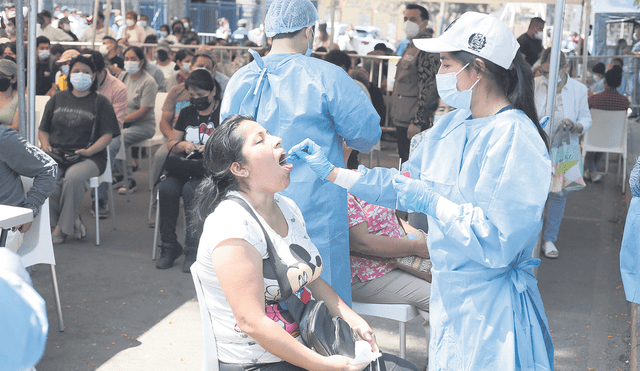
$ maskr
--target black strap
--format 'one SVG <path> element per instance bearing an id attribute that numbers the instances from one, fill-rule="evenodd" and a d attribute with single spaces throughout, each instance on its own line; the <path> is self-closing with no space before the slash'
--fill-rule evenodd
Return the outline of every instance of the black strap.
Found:
<path id="1" fill-rule="evenodd" d="M 90 140 L 86 148 L 89 148 L 94 142 L 95 144 L 96 139 L 94 138 L 95 134 L 97 121 L 98 111 L 97 103 L 98 99 L 98 93 L 96 93 L 96 98 L 94 102 L 94 113 L 92 129 L 90 137 Z"/>
<path id="2" fill-rule="evenodd" d="M 233 195 L 231 195 L 226 197 L 227 199 L 235 201 L 247 211 L 256 221 L 260 226 L 264 234 L 265 239 L 270 262 L 274 267 L 276 274 L 278 283 L 280 287 L 282 298 L 285 299 L 292 295 L 292 289 L 289 282 L 286 278 L 286 267 L 278 257 L 278 255 L 267 233 L 257 216 L 244 199 Z"/>
<path id="3" fill-rule="evenodd" d="M 154 187 L 158 185 L 162 180 L 166 179 L 166 177 L 163 173 L 164 170 L 166 170 L 165 168 L 167 160 L 173 151 L 173 149 L 176 145 L 180 143 L 182 141 L 178 141 L 171 147 L 163 163 L 163 168 L 160 173 L 160 174 L 156 180 L 153 185 Z"/>

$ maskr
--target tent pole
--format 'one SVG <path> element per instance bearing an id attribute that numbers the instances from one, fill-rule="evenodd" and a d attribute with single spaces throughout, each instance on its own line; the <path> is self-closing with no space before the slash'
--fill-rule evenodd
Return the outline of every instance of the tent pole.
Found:
<path id="1" fill-rule="evenodd" d="M 25 72 L 25 43 L 19 41 L 24 40 L 24 17 L 22 9 L 24 5 L 22 0 L 17 0 L 15 6 L 16 4 L 16 44 L 17 64 L 18 68 L 17 71 L 19 110 L 19 129 L 23 136 L 29 141 L 30 138 L 28 130 L 26 104 L 26 86 L 25 81 L 26 77 Z M 35 142 L 30 142 L 31 144 L 35 144 Z"/>
<path id="2" fill-rule="evenodd" d="M 588 32 L 589 34 L 589 24 L 591 5 L 590 7 L 591 0 L 586 0 L 583 5 L 584 13 L 584 19 L 583 28 L 584 40 L 582 44 L 582 71 L 581 82 L 586 85 L 587 69 L 587 60 L 588 52 L 587 54 L 588 49 L 587 44 L 589 37 Z"/>
<path id="3" fill-rule="evenodd" d="M 28 11 L 28 69 L 29 75 L 28 80 L 28 106 L 29 112 L 28 116 L 29 134 L 29 143 L 36 143 L 35 136 L 36 132 L 35 113 L 36 80 L 36 38 L 37 4 L 37 0 L 29 0 Z M 22 27 L 22 25 L 16 25 L 16 27 Z M 22 11 L 22 9 L 15 9 L 18 11 Z"/>
<path id="4" fill-rule="evenodd" d="M 549 129 L 550 137 L 549 139 L 551 144 L 554 133 L 554 119 L 555 99 L 558 81 L 557 82 L 558 76 L 561 36 L 562 38 L 563 15 L 565 3 L 565 0 L 558 0 L 556 4 L 555 10 L 553 40 L 550 60 L 549 75 L 548 81 L 549 81 L 547 104 L 547 112 L 550 118 Z"/>

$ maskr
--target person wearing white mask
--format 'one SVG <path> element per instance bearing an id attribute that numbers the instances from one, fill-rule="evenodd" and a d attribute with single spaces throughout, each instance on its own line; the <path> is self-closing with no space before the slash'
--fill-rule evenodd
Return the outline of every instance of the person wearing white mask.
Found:
<path id="1" fill-rule="evenodd" d="M 97 20 L 95 32 L 95 43 L 101 43 L 106 35 L 116 40 L 116 32 L 112 29 L 110 27 L 106 27 L 104 23 L 105 17 L 103 12 L 99 9 Z M 80 41 L 85 42 L 94 42 L 94 34 L 93 27 L 87 27 L 80 38 Z M 96 48 L 100 48 L 97 45 Z"/>
<path id="2" fill-rule="evenodd" d="M 118 40 L 125 46 L 142 44 L 144 41 L 146 36 L 145 31 L 142 27 L 137 24 L 138 14 L 135 10 L 130 10 L 126 12 L 125 25 L 119 30 L 118 35 Z"/>
<path id="3" fill-rule="evenodd" d="M 54 77 L 51 72 L 50 57 L 50 40 L 44 36 L 39 36 L 36 40 L 36 50 L 37 54 L 36 71 L 36 95 L 51 95 L 55 92 L 54 85 Z"/>
<path id="4" fill-rule="evenodd" d="M 43 36 L 47 37 L 51 41 L 74 41 L 73 37 L 63 30 L 59 28 L 55 27 L 51 25 L 52 16 L 50 12 L 46 10 L 42 10 L 37 16 L 37 20 L 41 27 L 36 29 L 36 36 Z"/>
<path id="5" fill-rule="evenodd" d="M 346 52 L 351 51 L 357 51 L 359 42 L 355 37 L 357 35 L 352 25 L 349 25 L 345 30 L 344 34 L 338 36 L 338 48 L 341 50 Z"/>
<path id="6" fill-rule="evenodd" d="M 413 136 L 432 126 L 431 118 L 435 108 L 429 108 L 429 103 L 437 98 L 435 79 L 439 65 L 438 55 L 421 51 L 414 45 L 414 40 L 426 38 L 429 19 L 429 14 L 426 8 L 416 4 L 408 4 L 404 13 L 404 27 L 407 37 L 411 40 L 398 64 L 393 90 L 391 106 L 390 117 L 396 129 L 398 152 L 402 162 L 406 162 L 409 156 L 410 141 Z"/>
<path id="7" fill-rule="evenodd" d="M 145 14 L 141 14 L 139 18 L 139 20 L 137 24 L 141 27 L 142 27 L 145 32 L 145 37 L 148 36 L 157 36 L 157 34 L 156 30 L 149 26 L 149 16 Z"/>
<path id="8" fill-rule="evenodd" d="M 518 51 L 519 46 L 510 28 L 494 16 L 468 11 L 454 21 L 439 38 L 415 40 L 418 49 L 430 52 L 440 52 L 441 65 L 437 78 L 437 88 L 441 99 L 456 110 L 440 117 L 401 169 L 359 167 L 357 172 L 335 168 L 309 140 L 289 149 L 288 162 L 299 167 L 297 158 L 304 159 L 319 177 L 333 182 L 362 200 L 386 207 L 427 213 L 429 222 L 427 245 L 433 266 L 430 305 L 430 325 L 429 370 L 523 370 L 550 371 L 554 369 L 554 352 L 549 325 L 532 267 L 540 266 L 540 259 L 531 257 L 542 223 L 542 216 L 551 180 L 551 162 L 548 154 L 547 137 L 539 121 L 534 101 L 534 81 L 530 67 Z"/>
<path id="9" fill-rule="evenodd" d="M 127 89 L 127 108 L 124 120 L 124 144 L 126 148 L 134 144 L 152 137 L 155 133 L 155 123 L 154 108 L 158 87 L 155 80 L 146 70 L 147 61 L 142 48 L 135 46 L 130 46 L 124 52 L 124 70 L 119 74 L 118 78 L 123 81 Z M 130 153 L 127 149 L 126 169 L 129 180 L 129 192 L 135 190 L 136 183 L 132 176 Z M 113 141 L 109 147 L 112 159 L 120 149 L 121 141 Z M 117 170 L 114 174 L 115 179 L 122 179 L 124 174 Z M 118 191 L 119 194 L 126 194 L 126 189 L 123 185 Z"/>
<path id="10" fill-rule="evenodd" d="M 519 52 L 522 53 L 526 61 L 532 66 L 537 62 L 543 49 L 542 41 L 545 22 L 542 18 L 534 17 L 531 20 L 527 31 L 520 36 L 517 40 L 520 45 L 520 49 Z"/>
<path id="11" fill-rule="evenodd" d="M 55 188 L 49 199 L 50 203 L 52 235 L 54 244 L 63 243 L 68 235 L 73 235 L 79 239 L 86 238 L 87 231 L 80 217 L 80 206 L 89 187 L 89 178 L 98 176 L 106 169 L 107 159 L 106 149 L 113 137 L 120 135 L 120 129 L 111 101 L 96 92 L 98 85 L 96 68 L 91 56 L 79 55 L 71 60 L 69 85 L 68 89 L 57 93 L 46 103 L 39 129 L 39 138 L 42 150 L 49 154 L 58 153 L 52 158 L 58 158 L 79 155 L 79 162 L 69 165 L 59 166 Z"/>

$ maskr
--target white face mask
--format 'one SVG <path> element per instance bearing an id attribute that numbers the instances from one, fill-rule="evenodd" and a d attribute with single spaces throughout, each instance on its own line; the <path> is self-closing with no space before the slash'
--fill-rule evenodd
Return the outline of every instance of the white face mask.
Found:
<path id="1" fill-rule="evenodd" d="M 145 21 L 139 21 L 138 23 L 141 27 L 145 28 L 147 26 L 147 22 Z"/>
<path id="2" fill-rule="evenodd" d="M 416 37 L 420 30 L 420 28 L 418 24 L 414 22 L 410 21 L 406 21 L 404 25 L 404 30 L 407 37 L 407 38 L 412 39 Z"/>
<path id="3" fill-rule="evenodd" d="M 540 31 L 536 33 L 535 36 L 536 39 L 541 40 L 543 39 L 543 31 Z"/>
<path id="4" fill-rule="evenodd" d="M 14 31 L 14 27 L 10 26 L 6 26 L 6 32 L 12 34 Z"/>
<path id="5" fill-rule="evenodd" d="M 347 31 L 347 36 L 351 39 L 353 39 L 355 35 L 355 34 L 354 30 L 351 30 Z"/>
<path id="6" fill-rule="evenodd" d="M 128 27 L 132 27 L 135 23 L 135 21 L 130 19 L 127 19 L 125 22 Z"/>
<path id="7" fill-rule="evenodd" d="M 457 86 L 457 75 L 463 71 L 469 64 L 467 64 L 457 72 L 453 72 L 444 74 L 436 74 L 436 80 L 438 93 L 443 102 L 452 107 L 460 109 L 470 109 L 470 107 L 472 96 L 472 90 L 480 80 L 479 78 L 469 89 L 462 92 L 458 91 Z"/>
<path id="8" fill-rule="evenodd" d="M 127 72 L 132 75 L 136 75 L 140 70 L 139 62 L 135 61 L 125 61 L 124 63 L 124 67 Z"/>

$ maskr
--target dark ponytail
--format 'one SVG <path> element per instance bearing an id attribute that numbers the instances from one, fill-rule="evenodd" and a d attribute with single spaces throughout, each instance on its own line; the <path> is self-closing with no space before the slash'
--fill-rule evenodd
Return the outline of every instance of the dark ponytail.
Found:
<path id="1" fill-rule="evenodd" d="M 208 140 L 203 151 L 204 165 L 207 174 L 196 189 L 192 212 L 193 216 L 194 229 L 201 233 L 205 220 L 215 209 L 230 191 L 239 189 L 236 176 L 229 169 L 234 162 L 244 162 L 242 151 L 245 139 L 243 133 L 237 130 L 243 121 L 255 121 L 251 116 L 233 115 L 226 118 L 223 122 L 213 133 Z"/>
<path id="2" fill-rule="evenodd" d="M 463 64 L 469 64 L 476 69 L 475 59 L 479 58 L 484 61 L 487 73 L 494 82 L 496 87 L 505 95 L 513 107 L 522 111 L 529 117 L 536 127 L 540 136 L 548 150 L 549 146 L 548 136 L 540 125 L 535 104 L 534 93 L 535 95 L 534 78 L 531 68 L 519 52 L 516 54 L 511 68 L 507 70 L 488 60 L 467 52 L 461 51 L 451 53 L 452 57 Z"/>

